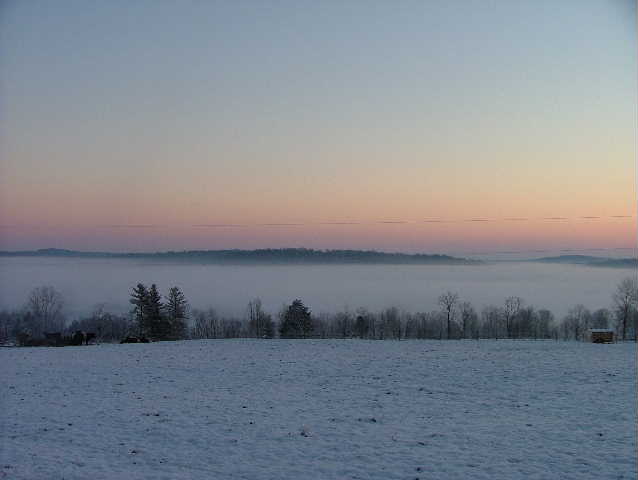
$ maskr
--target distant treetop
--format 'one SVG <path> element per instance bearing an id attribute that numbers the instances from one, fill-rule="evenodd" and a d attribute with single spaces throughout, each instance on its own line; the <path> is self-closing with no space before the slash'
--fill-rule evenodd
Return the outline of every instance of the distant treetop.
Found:
<path id="1" fill-rule="evenodd" d="M 0 252 L 0 256 L 51 256 L 68 257 L 142 259 L 203 262 L 208 263 L 305 263 L 338 264 L 342 263 L 375 264 L 449 264 L 471 265 L 483 263 L 479 261 L 439 254 L 421 254 L 391 253 L 372 250 L 319 250 L 303 248 L 282 248 L 274 249 L 240 250 L 241 249 L 173 251 L 150 253 L 129 253 L 85 252 L 62 249 L 44 249 L 32 251 Z"/>

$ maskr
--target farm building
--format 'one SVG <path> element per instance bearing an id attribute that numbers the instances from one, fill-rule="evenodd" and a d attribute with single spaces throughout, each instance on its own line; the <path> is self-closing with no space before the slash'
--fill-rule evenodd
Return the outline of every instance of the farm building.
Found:
<path id="1" fill-rule="evenodd" d="M 614 331 L 611 329 L 589 329 L 590 337 L 592 343 L 614 343 Z"/>

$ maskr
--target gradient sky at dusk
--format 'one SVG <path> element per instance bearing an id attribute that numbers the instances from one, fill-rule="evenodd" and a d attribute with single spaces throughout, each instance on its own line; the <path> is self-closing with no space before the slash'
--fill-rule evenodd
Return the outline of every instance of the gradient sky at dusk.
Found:
<path id="1" fill-rule="evenodd" d="M 321 248 L 366 248 L 430 252 L 549 248 L 631 247 L 636 245 L 636 5 L 630 1 L 289 1 L 255 2 L 83 1 L 4 1 L 0 10 L 0 248 L 10 250 L 52 247 L 92 250 L 144 250 L 302 246 Z"/>

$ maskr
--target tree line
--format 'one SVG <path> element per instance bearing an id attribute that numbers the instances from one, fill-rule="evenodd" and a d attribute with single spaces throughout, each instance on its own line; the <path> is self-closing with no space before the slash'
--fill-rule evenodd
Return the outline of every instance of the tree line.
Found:
<path id="1" fill-rule="evenodd" d="M 236 249 L 224 250 L 208 250 L 172 251 L 149 253 L 138 252 L 134 253 L 90 252 L 51 248 L 32 251 L 20 251 L 16 252 L 0 251 L 0 257 L 5 256 L 35 257 L 42 256 L 50 256 L 70 258 L 113 258 L 136 259 L 173 260 L 220 263 L 247 263 L 251 264 L 260 263 L 277 263 L 364 264 L 451 264 L 479 265 L 481 261 L 438 254 L 423 254 L 391 253 L 372 250 L 318 250 L 306 248 L 289 248 L 245 250 Z"/>
<path id="2" fill-rule="evenodd" d="M 299 298 L 284 306 L 274 316 L 264 310 L 261 300 L 257 298 L 248 302 L 244 315 L 240 317 L 220 316 L 215 309 L 191 309 L 184 293 L 177 287 L 172 287 L 163 296 L 154 283 L 149 287 L 141 283 L 132 288 L 129 300 L 131 309 L 128 315 L 108 313 L 103 305 L 99 305 L 87 316 L 68 323 L 64 313 L 64 298 L 55 288 L 48 286 L 35 288 L 30 294 L 24 307 L 15 311 L 0 310 L 0 343 L 13 342 L 26 335 L 32 339 L 43 338 L 46 333 L 57 332 L 68 334 L 79 331 L 95 333 L 99 342 L 114 342 L 131 335 L 156 341 L 167 340 L 218 338 L 355 338 L 380 340 L 389 339 L 529 339 L 586 340 L 591 328 L 613 329 L 620 340 L 636 339 L 638 335 L 638 286 L 635 278 L 626 278 L 618 284 L 612 296 L 611 307 L 592 311 L 581 305 L 573 306 L 564 317 L 557 319 L 551 311 L 526 304 L 522 298 L 515 296 L 506 297 L 501 305 L 486 305 L 478 311 L 471 302 L 463 301 L 457 293 L 449 291 L 440 295 L 435 310 L 419 312 L 408 312 L 392 307 L 373 312 L 363 308 L 315 315 Z"/>

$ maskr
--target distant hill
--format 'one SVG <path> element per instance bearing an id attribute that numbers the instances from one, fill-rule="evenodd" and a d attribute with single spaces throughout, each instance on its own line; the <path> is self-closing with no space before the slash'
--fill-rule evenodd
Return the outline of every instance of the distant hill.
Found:
<path id="1" fill-rule="evenodd" d="M 559 255 L 561 256 L 545 257 L 535 259 L 527 260 L 531 262 L 561 264 L 569 264 L 604 267 L 627 268 L 634 268 L 638 267 L 638 258 L 614 258 L 600 257 L 581 255 Z"/>
<path id="2" fill-rule="evenodd" d="M 418 254 L 390 253 L 371 250 L 318 250 L 302 248 L 265 249 L 251 250 L 207 250 L 173 251 L 150 253 L 130 253 L 86 252 L 62 249 L 49 248 L 31 251 L 0 251 L 0 257 L 48 257 L 142 259 L 220 264 L 401 264 L 473 265 L 483 264 L 481 261 L 436 254 Z"/>

